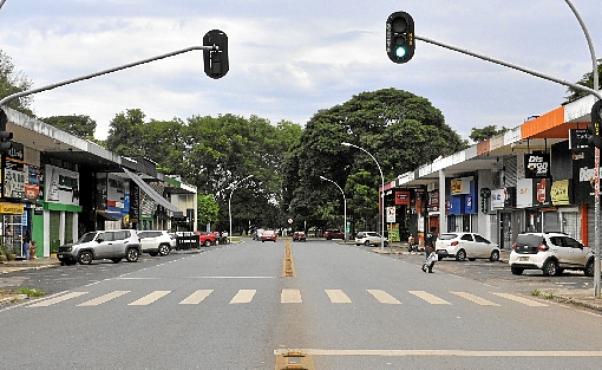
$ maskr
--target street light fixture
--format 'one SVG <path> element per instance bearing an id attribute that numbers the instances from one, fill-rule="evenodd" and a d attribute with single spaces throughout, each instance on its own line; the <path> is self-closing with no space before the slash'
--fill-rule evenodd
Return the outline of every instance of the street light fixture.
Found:
<path id="1" fill-rule="evenodd" d="M 378 168 L 380 174 L 381 180 L 381 188 L 383 192 L 382 203 L 381 206 L 380 199 L 380 190 L 379 193 L 379 205 L 381 216 L 381 249 L 384 250 L 385 227 L 384 216 L 385 211 L 384 210 L 384 182 L 385 182 L 383 173 L 380 165 L 374 156 L 369 152 L 365 149 L 354 144 L 346 142 L 342 142 L 341 145 L 348 147 L 352 147 L 362 151 L 371 157 L 376 164 Z M 392 244 L 391 246 L 391 252 L 392 250 Z"/>
<path id="2" fill-rule="evenodd" d="M 233 193 L 236 188 L 237 185 L 245 181 L 254 176 L 255 175 L 250 175 L 246 177 L 239 181 L 235 181 L 228 186 L 232 188 L 232 189 L 230 193 L 228 202 L 229 220 L 229 237 L 231 241 L 232 235 L 232 226 L 231 205 L 231 201 Z"/>
<path id="3" fill-rule="evenodd" d="M 339 189 L 343 197 L 344 209 L 344 241 L 346 244 L 347 240 L 347 212 L 346 199 L 345 194 L 342 188 L 334 181 L 327 178 L 323 176 L 320 176 L 320 180 L 330 182 L 333 184 Z"/>

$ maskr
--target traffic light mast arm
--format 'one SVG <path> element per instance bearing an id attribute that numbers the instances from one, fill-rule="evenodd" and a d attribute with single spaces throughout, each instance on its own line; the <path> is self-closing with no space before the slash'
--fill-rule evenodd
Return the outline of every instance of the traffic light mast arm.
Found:
<path id="1" fill-rule="evenodd" d="M 103 75 L 108 74 L 140 65 L 186 53 L 191 51 L 200 50 L 207 50 L 211 51 L 220 49 L 217 46 L 213 45 L 211 46 L 194 46 L 179 50 L 164 54 L 149 58 L 104 70 L 94 73 L 75 78 L 52 84 L 38 88 L 28 90 L 12 94 L 5 97 L 0 100 L 0 107 L 17 98 L 27 96 L 78 82 L 94 78 Z"/>
<path id="2" fill-rule="evenodd" d="M 540 72 L 529 69 L 507 62 L 480 54 L 461 48 L 416 35 L 415 39 L 451 50 L 496 64 L 520 71 L 533 76 L 537 77 L 579 90 L 595 95 L 598 99 L 602 100 L 602 95 L 597 91 L 588 87 L 579 84 L 575 84 Z"/>

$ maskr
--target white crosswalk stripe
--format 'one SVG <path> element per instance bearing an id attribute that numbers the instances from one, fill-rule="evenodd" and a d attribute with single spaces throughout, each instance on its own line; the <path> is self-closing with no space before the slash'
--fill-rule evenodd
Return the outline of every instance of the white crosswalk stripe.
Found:
<path id="1" fill-rule="evenodd" d="M 450 291 L 450 293 L 482 306 L 501 306 L 498 304 L 478 296 L 472 294 L 467 292 L 464 292 Z"/>
<path id="2" fill-rule="evenodd" d="M 200 303 L 206 298 L 214 291 L 212 290 L 197 290 L 179 303 L 179 304 L 188 305 L 195 305 Z"/>
<path id="3" fill-rule="evenodd" d="M 78 307 L 97 306 L 101 304 L 105 303 L 122 296 L 130 292 L 131 291 L 115 291 L 111 292 L 77 305 Z"/>
<path id="4" fill-rule="evenodd" d="M 401 304 L 401 302 L 383 290 L 367 289 L 367 292 L 373 296 L 377 301 L 383 304 L 392 304 L 396 305 Z"/>
<path id="5" fill-rule="evenodd" d="M 452 304 L 445 300 L 427 292 L 423 291 L 407 291 L 411 294 L 414 295 L 419 298 L 420 298 L 430 304 L 437 305 L 448 305 Z"/>
<path id="6" fill-rule="evenodd" d="M 59 303 L 74 298 L 87 294 L 89 292 L 70 292 L 56 297 L 44 300 L 28 306 L 29 307 L 45 307 Z"/>
<path id="7" fill-rule="evenodd" d="M 326 289 L 325 291 L 329 298 L 332 304 L 348 304 L 352 303 L 351 300 L 342 290 L 338 289 Z"/>
<path id="8" fill-rule="evenodd" d="M 256 290 L 242 289 L 244 290 L 239 290 L 236 295 L 232 298 L 229 304 L 246 304 L 252 302 L 253 299 L 256 293 Z"/>
<path id="9" fill-rule="evenodd" d="M 281 294 L 281 303 L 285 304 L 292 303 L 302 303 L 301 293 L 299 289 L 282 289 Z"/>
<path id="10" fill-rule="evenodd" d="M 153 292 L 135 301 L 128 304 L 130 306 L 144 306 L 149 305 L 155 302 L 165 296 L 172 292 L 170 291 L 153 291 Z"/>
<path id="11" fill-rule="evenodd" d="M 493 292 L 494 295 L 519 303 L 526 305 L 530 307 L 547 307 L 548 305 L 542 303 L 534 300 L 529 299 L 519 296 L 507 293 L 503 293 Z"/>

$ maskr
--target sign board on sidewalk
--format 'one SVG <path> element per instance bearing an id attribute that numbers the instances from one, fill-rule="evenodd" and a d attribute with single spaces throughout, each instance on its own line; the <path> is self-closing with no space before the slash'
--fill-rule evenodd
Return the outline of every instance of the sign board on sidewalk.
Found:
<path id="1" fill-rule="evenodd" d="M 396 221 L 396 208 L 394 207 L 387 207 L 386 210 L 386 222 L 389 223 L 395 223 Z"/>

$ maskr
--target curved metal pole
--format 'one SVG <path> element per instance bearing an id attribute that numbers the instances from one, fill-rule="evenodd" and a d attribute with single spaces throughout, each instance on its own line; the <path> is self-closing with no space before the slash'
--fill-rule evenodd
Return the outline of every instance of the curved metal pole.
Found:
<path id="1" fill-rule="evenodd" d="M 347 240 L 347 212 L 346 199 L 345 194 L 342 188 L 334 181 L 323 176 L 320 176 L 320 180 L 327 181 L 332 183 L 338 188 L 341 193 L 343 197 L 344 213 L 344 241 L 346 244 Z"/>
<path id="2" fill-rule="evenodd" d="M 6 0 L 0 0 L 0 10 L 4 4 Z"/>
<path id="3" fill-rule="evenodd" d="M 378 168 L 380 175 L 381 179 L 382 199 L 381 203 L 381 192 L 379 189 L 379 205 L 381 216 L 381 249 L 384 250 L 385 227 L 384 218 L 384 184 L 385 182 L 383 173 L 381 167 L 379 163 L 373 155 L 365 149 L 354 144 L 348 143 L 342 143 L 343 145 L 353 147 L 362 151 L 371 157 L 376 164 Z M 390 242 L 391 248 L 392 252 L 392 244 Z"/>
<path id="4" fill-rule="evenodd" d="M 599 298 L 601 295 L 601 276 L 600 255 L 602 252 L 600 248 L 601 245 L 600 230 L 600 148 L 594 147 L 594 173 L 595 179 L 594 190 L 594 199 L 595 203 L 594 208 L 594 241 L 595 257 L 594 280 L 593 284 L 594 290 L 594 297 Z M 581 27 L 587 42 L 592 62 L 592 67 L 593 89 L 597 92 L 599 88 L 598 68 L 594 45 L 588 29 L 576 8 L 570 0 L 565 1 L 577 19 Z"/>
<path id="5" fill-rule="evenodd" d="M 231 206 L 231 202 L 232 196 L 236 187 L 236 186 L 250 178 L 254 176 L 255 175 L 250 175 L 239 181 L 236 181 L 232 183 L 231 184 L 232 189 L 230 193 L 228 202 L 229 222 L 229 237 L 228 235 L 230 242 L 232 239 L 232 223 Z"/>

